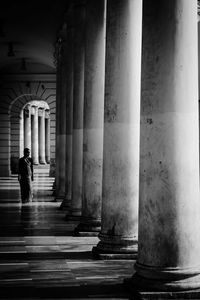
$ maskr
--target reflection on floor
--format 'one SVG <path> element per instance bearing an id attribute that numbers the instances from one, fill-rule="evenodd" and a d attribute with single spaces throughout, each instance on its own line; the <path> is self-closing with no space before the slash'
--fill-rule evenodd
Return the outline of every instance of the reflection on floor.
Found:
<path id="1" fill-rule="evenodd" d="M 34 178 L 33 185 L 34 201 L 45 201 L 49 202 L 50 201 L 54 201 L 54 195 L 53 197 L 54 187 L 54 181 L 55 181 L 54 177 L 49 177 L 49 165 L 37 165 L 39 166 L 34 166 Z M 0 189 L 1 203 L 3 202 L 7 203 L 7 201 L 14 203 L 18 203 L 20 199 L 20 192 L 19 187 L 18 176 L 17 175 L 13 175 L 10 177 L 0 177 Z"/>
<path id="2" fill-rule="evenodd" d="M 96 260 L 92 257 L 91 248 L 98 243 L 98 237 L 73 237 L 73 230 L 78 222 L 66 222 L 64 218 L 66 213 L 59 209 L 60 203 L 52 202 L 52 188 L 46 188 L 47 194 L 43 195 L 35 189 L 35 199 L 40 202 L 34 202 L 22 206 L 19 201 L 19 187 L 16 177 L 7 179 L 0 178 L 0 299 L 7 299 L 89 299 L 130 299 L 128 293 L 125 289 L 123 284 L 123 279 L 129 277 L 133 274 L 133 261 L 123 260 L 107 260 L 109 261 Z M 45 187 L 44 181 L 49 181 L 40 176 L 40 184 Z"/>

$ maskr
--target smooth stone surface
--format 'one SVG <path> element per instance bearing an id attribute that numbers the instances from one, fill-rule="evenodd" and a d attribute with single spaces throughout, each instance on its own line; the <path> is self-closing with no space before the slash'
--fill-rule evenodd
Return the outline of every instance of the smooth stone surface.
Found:
<path id="1" fill-rule="evenodd" d="M 12 198 L 7 198 L 7 203 L 0 202 L 0 281 L 1 299 L 25 299 L 29 300 L 38 299 L 113 299 L 129 299 L 129 294 L 123 284 L 123 279 L 132 274 L 133 260 L 117 260 L 111 261 L 95 260 L 92 256 L 91 249 L 97 242 L 97 237 L 73 237 L 72 235 L 77 222 L 65 222 L 65 212 L 59 210 L 59 203 L 53 202 L 47 202 L 48 198 L 43 202 L 36 202 L 26 206 L 19 205 L 18 203 L 13 203 L 13 199 L 18 196 L 17 190 L 13 190 Z M 0 200 L 1 198 L 1 190 L 0 191 Z"/>
<path id="2" fill-rule="evenodd" d="M 196 4 L 195 0 L 160 1 L 148 0 L 144 2 L 143 43 L 143 58 L 141 115 L 140 162 L 140 192 L 139 225 L 138 258 L 135 267 L 137 273 L 133 276 L 132 285 L 137 286 L 139 290 L 145 288 L 158 291 L 171 291 L 192 290 L 200 287 L 200 237 L 199 233 L 200 223 L 199 178 L 199 119 L 198 96 L 198 69 Z"/>

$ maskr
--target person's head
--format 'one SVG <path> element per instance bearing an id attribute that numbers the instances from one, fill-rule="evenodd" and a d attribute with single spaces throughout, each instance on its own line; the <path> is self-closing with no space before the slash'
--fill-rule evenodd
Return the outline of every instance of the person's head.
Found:
<path id="1" fill-rule="evenodd" d="M 27 157 L 30 155 L 30 149 L 29 148 L 25 148 L 24 151 L 24 156 Z"/>

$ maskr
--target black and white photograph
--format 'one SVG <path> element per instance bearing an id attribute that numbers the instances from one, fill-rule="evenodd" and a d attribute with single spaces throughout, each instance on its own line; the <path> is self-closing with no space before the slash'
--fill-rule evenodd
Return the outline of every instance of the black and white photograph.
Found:
<path id="1" fill-rule="evenodd" d="M 0 3 L 0 300 L 125 300 L 200 299 L 200 176 L 199 172 L 200 118 L 199 106 L 200 100 L 200 1 L 192 0 L 7 0 Z"/>

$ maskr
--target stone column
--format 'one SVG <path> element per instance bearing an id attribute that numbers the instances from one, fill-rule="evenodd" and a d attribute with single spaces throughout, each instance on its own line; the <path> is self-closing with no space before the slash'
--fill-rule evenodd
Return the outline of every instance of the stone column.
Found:
<path id="1" fill-rule="evenodd" d="M 45 110 L 45 153 L 46 163 L 49 164 L 50 164 L 50 117 L 49 110 Z"/>
<path id="2" fill-rule="evenodd" d="M 57 40 L 55 52 L 56 52 L 56 68 L 57 66 L 56 73 L 56 175 L 55 179 L 56 183 L 56 191 L 55 200 L 59 200 L 63 198 L 61 186 L 61 176 L 60 169 L 62 164 L 61 159 L 61 154 L 60 156 L 61 151 L 60 136 L 60 124 L 61 106 L 62 80 L 61 82 L 62 76 L 62 72 L 61 74 L 62 66 L 62 44 L 63 46 L 62 29 L 59 33 L 58 40 Z"/>
<path id="3" fill-rule="evenodd" d="M 141 70 L 141 48 L 142 26 L 142 0 L 108 0 L 107 11 L 107 29 L 105 91 L 104 125 L 103 180 L 102 215 L 102 228 L 99 236 L 100 241 L 96 249 L 99 253 L 125 254 L 125 257 L 129 257 L 137 251 L 138 219 L 139 176 L 139 147 L 140 125 L 140 92 Z"/>
<path id="4" fill-rule="evenodd" d="M 68 20 L 67 36 L 66 59 L 66 79 L 65 77 L 66 83 L 66 117 L 65 115 L 66 121 L 66 150 L 65 157 L 66 161 L 65 174 L 65 198 L 62 204 L 62 208 L 66 209 L 70 209 L 71 205 L 72 189 L 72 143 L 73 121 L 73 41 L 74 29 L 71 20 L 69 22 Z"/>
<path id="5" fill-rule="evenodd" d="M 44 164 L 46 163 L 45 158 L 45 114 L 44 109 L 39 109 L 39 160 L 40 164 Z"/>
<path id="6" fill-rule="evenodd" d="M 82 215 L 82 221 L 76 230 L 77 232 L 86 231 L 84 232 L 91 231 L 98 232 L 100 229 L 102 193 L 102 175 L 103 153 L 103 121 L 104 99 L 104 86 L 105 64 L 105 0 L 88 0 L 86 6 L 86 27 L 85 72 L 85 82 L 84 113 L 84 126 L 83 149 L 83 192 Z"/>
<path id="7" fill-rule="evenodd" d="M 136 272 L 133 278 L 133 287 L 144 289 L 166 291 L 175 291 L 195 289 L 200 287 L 200 236 L 199 232 L 200 222 L 199 175 L 199 149 L 198 116 L 198 64 L 197 41 L 197 0 L 146 0 L 144 4 L 143 75 L 142 82 L 142 95 L 140 180 L 139 230 L 138 259 L 135 266 Z"/>
<path id="8" fill-rule="evenodd" d="M 66 79 L 67 73 L 66 63 L 67 57 L 67 42 L 66 38 L 67 32 L 67 27 L 66 23 L 64 23 L 60 34 L 62 41 L 61 47 L 60 52 L 61 50 L 60 59 L 60 90 L 59 121 L 59 147 L 60 145 L 59 154 L 59 162 L 60 160 L 59 169 L 59 175 L 60 173 L 59 182 L 60 182 L 59 187 L 59 198 L 63 201 L 65 197 L 65 193 L 66 167 L 66 95 L 67 83 Z M 62 204 L 61 202 L 61 206 L 62 208 Z"/>
<path id="9" fill-rule="evenodd" d="M 65 123 L 66 121 L 65 130 L 65 139 L 66 143 L 65 152 L 65 196 L 61 206 L 62 209 L 69 209 L 71 204 L 72 186 L 72 137 L 73 115 L 73 28 L 71 20 L 72 16 L 71 15 L 71 9 L 70 12 L 70 19 L 67 24 L 66 38 L 65 59 L 65 82 L 66 86 L 65 93 Z"/>
<path id="10" fill-rule="evenodd" d="M 83 114 L 84 92 L 84 57 L 85 49 L 84 45 L 85 39 L 84 40 L 85 34 L 85 1 L 79 0 L 77 4 L 74 9 L 74 18 L 76 21 L 74 31 L 74 70 L 73 107 L 73 137 L 72 144 L 73 142 L 72 165 L 72 197 L 70 213 L 71 217 L 81 216 L 82 200 L 82 184 L 83 150 Z"/>
<path id="11" fill-rule="evenodd" d="M 28 148 L 31 149 L 31 120 L 30 105 L 27 105 L 24 109 L 24 148 Z"/>
<path id="12" fill-rule="evenodd" d="M 36 166 L 39 162 L 38 157 L 38 107 L 36 106 L 32 107 L 34 108 L 33 120 L 32 129 L 32 156 L 33 162 Z"/>
<path id="13" fill-rule="evenodd" d="M 24 110 L 22 109 L 20 113 L 19 121 L 20 125 L 20 157 L 24 156 L 23 155 L 24 145 Z"/>

